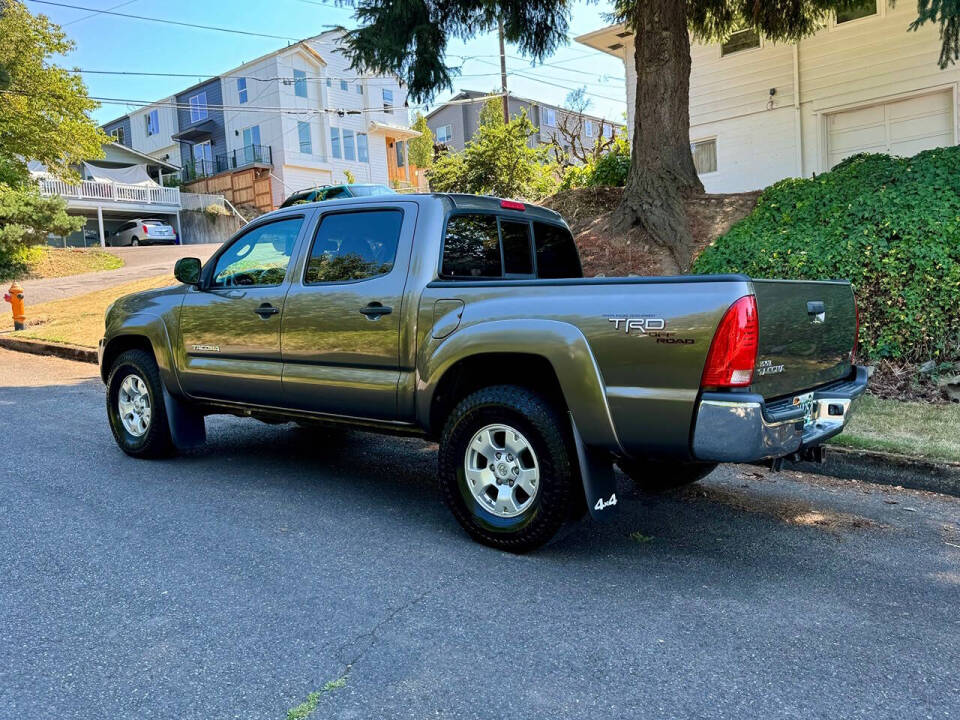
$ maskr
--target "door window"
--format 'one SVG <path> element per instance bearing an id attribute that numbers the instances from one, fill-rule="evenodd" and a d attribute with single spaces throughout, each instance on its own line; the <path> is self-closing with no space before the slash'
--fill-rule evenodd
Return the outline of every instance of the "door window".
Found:
<path id="1" fill-rule="evenodd" d="M 217 260 L 211 286 L 221 288 L 277 285 L 283 282 L 303 220 L 302 216 L 278 221 L 256 227 L 235 240 Z"/>
<path id="2" fill-rule="evenodd" d="M 328 214 L 323 217 L 314 240 L 305 274 L 305 283 L 310 284 L 362 280 L 384 275 L 390 272 L 394 266 L 404 213 L 398 210 L 375 210 L 370 211 Z"/>

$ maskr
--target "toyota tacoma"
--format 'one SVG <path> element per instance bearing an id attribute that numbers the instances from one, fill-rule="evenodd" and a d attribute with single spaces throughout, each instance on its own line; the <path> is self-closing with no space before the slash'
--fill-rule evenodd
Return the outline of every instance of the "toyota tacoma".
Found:
<path id="1" fill-rule="evenodd" d="M 849 282 L 760 280 L 739 275 L 584 278 L 573 237 L 560 215 L 550 210 L 510 200 L 455 194 L 421 194 L 338 200 L 293 206 L 257 218 L 221 247 L 205 265 L 190 257 L 176 262 L 177 286 L 124 296 L 109 307 L 99 355 L 110 427 L 121 450 L 134 457 L 158 457 L 205 442 L 205 416 L 220 413 L 309 426 L 336 423 L 379 432 L 416 435 L 439 441 L 439 492 L 461 526 L 477 541 L 518 553 L 546 543 L 563 524 L 588 512 L 598 519 L 617 511 L 614 463 L 646 490 L 695 482 L 719 464 L 819 457 L 822 443 L 842 430 L 868 381 L 865 368 L 854 365 L 858 314 Z"/>

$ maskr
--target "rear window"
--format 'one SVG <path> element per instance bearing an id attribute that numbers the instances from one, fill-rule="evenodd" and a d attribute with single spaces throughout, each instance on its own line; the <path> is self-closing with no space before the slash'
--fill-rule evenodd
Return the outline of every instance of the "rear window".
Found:
<path id="1" fill-rule="evenodd" d="M 562 226 L 538 222 L 534 222 L 534 237 L 537 263 L 538 277 L 551 279 L 566 278 L 581 278 L 583 274 L 578 252 L 572 235 L 568 229 Z"/>
<path id="2" fill-rule="evenodd" d="M 547 223 L 523 221 L 490 214 L 464 214 L 451 216 L 447 225 L 440 276 L 451 279 L 480 279 L 525 278 L 535 277 L 546 278 L 581 278 L 582 272 L 579 257 L 572 235 L 565 227 Z M 531 226 L 533 230 L 533 242 L 531 242 Z"/>
<path id="3" fill-rule="evenodd" d="M 159 226 L 167 224 L 164 222 L 165 221 L 148 219 L 143 221 L 143 224 L 150 226 Z"/>
<path id="4" fill-rule="evenodd" d="M 468 278 L 488 279 L 502 277 L 502 270 L 497 219 L 495 215 L 458 215 L 450 218 L 447 225 L 444 247 L 441 273 L 444 277 L 461 279 Z"/>

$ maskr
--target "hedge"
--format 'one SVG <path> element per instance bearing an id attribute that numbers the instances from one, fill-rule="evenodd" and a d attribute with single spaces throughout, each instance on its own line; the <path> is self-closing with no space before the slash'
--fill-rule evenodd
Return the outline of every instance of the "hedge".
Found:
<path id="1" fill-rule="evenodd" d="M 868 153 L 851 157 L 829 172 L 810 179 L 785 179 L 765 189 L 754 212 L 705 249 L 694 264 L 694 273 L 738 272 L 757 277 L 801 279 L 848 279 L 853 283 L 860 310 L 860 356 L 870 360 L 890 358 L 908 362 L 947 361 L 960 358 L 960 146 L 926 151 L 908 159 Z"/>

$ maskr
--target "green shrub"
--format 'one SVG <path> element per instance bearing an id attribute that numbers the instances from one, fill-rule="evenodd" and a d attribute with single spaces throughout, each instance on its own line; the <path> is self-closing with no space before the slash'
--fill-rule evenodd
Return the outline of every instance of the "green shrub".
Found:
<path id="1" fill-rule="evenodd" d="M 737 224 L 703 252 L 694 264 L 694 273 L 740 272 L 751 276 L 797 279 L 848 278 L 854 285 L 860 311 L 860 355 L 870 360 L 889 358 L 918 363 L 928 359 L 951 360 L 960 357 L 960 146 L 923 152 L 909 159 L 872 154 L 851 157 L 829 172 L 811 179 L 786 179 L 764 190 L 753 213 Z"/>
<path id="2" fill-rule="evenodd" d="M 630 166 L 631 150 L 627 136 L 620 136 L 615 139 L 609 150 L 598 158 L 593 159 L 581 166 L 570 166 L 565 170 L 558 189 L 563 190 L 580 187 L 621 187 L 625 185 Z"/>

